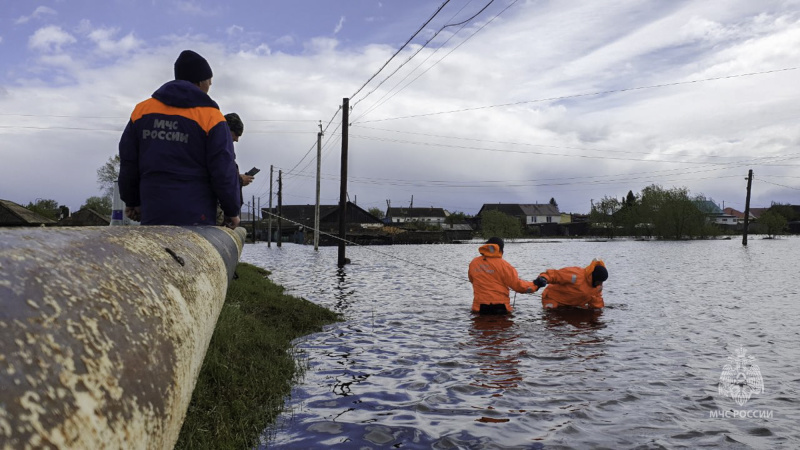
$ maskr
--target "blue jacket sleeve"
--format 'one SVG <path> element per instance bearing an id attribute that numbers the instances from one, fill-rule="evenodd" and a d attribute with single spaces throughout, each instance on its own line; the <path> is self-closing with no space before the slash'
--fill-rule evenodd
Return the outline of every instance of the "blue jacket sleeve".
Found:
<path id="1" fill-rule="evenodd" d="M 210 130 L 206 151 L 207 164 L 212 188 L 226 217 L 240 216 L 241 199 L 239 185 L 239 173 L 236 165 L 232 139 L 226 122 L 222 121 L 216 125 Z"/>
<path id="2" fill-rule="evenodd" d="M 129 207 L 136 207 L 141 205 L 139 186 L 139 156 L 138 143 L 134 124 L 130 119 L 122 135 L 119 145 L 120 166 L 119 173 L 119 188 L 120 196 L 123 201 Z"/>

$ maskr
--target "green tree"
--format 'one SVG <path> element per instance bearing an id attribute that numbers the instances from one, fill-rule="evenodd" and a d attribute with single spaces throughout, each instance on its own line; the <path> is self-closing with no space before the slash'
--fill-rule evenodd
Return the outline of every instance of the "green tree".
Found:
<path id="1" fill-rule="evenodd" d="M 622 201 L 620 210 L 616 213 L 619 217 L 618 221 L 625 235 L 638 237 L 647 233 L 647 228 L 642 216 L 642 208 L 641 203 L 636 195 L 635 196 L 631 190 Z"/>
<path id="2" fill-rule="evenodd" d="M 119 175 L 120 160 L 119 155 L 110 156 L 106 163 L 97 170 L 97 182 L 105 196 L 111 198 L 113 194 L 114 185 L 118 179 Z"/>
<path id="3" fill-rule="evenodd" d="M 625 200 L 625 206 L 630 207 L 631 207 L 635 206 L 637 202 L 637 198 L 636 197 L 630 189 Z"/>
<path id="4" fill-rule="evenodd" d="M 81 207 L 81 209 L 87 208 L 93 210 L 101 215 L 110 216 L 112 212 L 112 202 L 110 197 L 106 196 L 101 197 L 97 196 L 89 197 Z"/>
<path id="5" fill-rule="evenodd" d="M 445 219 L 445 223 L 451 225 L 457 224 L 464 223 L 467 217 L 465 213 L 461 212 L 454 212 L 448 214 Z"/>
<path id="6" fill-rule="evenodd" d="M 558 205 L 556 201 L 552 196 L 549 202 L 549 204 L 557 208 L 558 208 Z"/>
<path id="7" fill-rule="evenodd" d="M 759 217 L 757 221 L 764 229 L 769 238 L 773 238 L 777 235 L 782 233 L 786 228 L 788 222 L 784 216 L 772 210 L 768 210 Z"/>
<path id="8" fill-rule="evenodd" d="M 665 239 L 681 239 L 694 237 L 706 232 L 706 215 L 697 207 L 697 201 L 705 199 L 701 196 L 690 198 L 687 188 L 674 188 L 666 190 L 657 185 L 652 185 L 643 189 L 641 197 L 642 219 L 652 225 L 652 231 L 657 237 Z"/>
<path id="9" fill-rule="evenodd" d="M 793 221 L 800 220 L 800 216 L 792 206 L 788 204 L 773 203 L 768 210 L 776 213 L 784 217 L 788 221 Z"/>
<path id="10" fill-rule="evenodd" d="M 508 215 L 500 211 L 492 210 L 486 210 L 481 215 L 481 235 L 487 239 L 494 236 L 506 239 L 513 239 L 522 236 L 522 224 L 518 218 Z"/>
<path id="11" fill-rule="evenodd" d="M 53 220 L 58 220 L 61 212 L 61 208 L 56 200 L 48 199 L 36 199 L 36 202 L 30 202 L 25 208 L 35 213 Z"/>
<path id="12" fill-rule="evenodd" d="M 380 208 L 374 207 L 368 209 L 368 212 L 372 215 L 382 220 L 385 216 L 385 214 Z"/>
<path id="13" fill-rule="evenodd" d="M 606 196 L 598 202 L 593 204 L 592 209 L 589 216 L 589 220 L 593 227 L 603 229 L 609 238 L 614 238 L 616 234 L 616 229 L 621 225 L 622 217 L 618 214 L 621 210 L 622 204 L 617 198 Z"/>

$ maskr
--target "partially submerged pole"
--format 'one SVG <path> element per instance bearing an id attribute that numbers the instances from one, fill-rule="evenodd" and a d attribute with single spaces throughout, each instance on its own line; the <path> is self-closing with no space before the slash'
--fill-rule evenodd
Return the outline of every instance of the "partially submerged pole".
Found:
<path id="1" fill-rule="evenodd" d="M 134 227 L 30 228 L 0 230 L 0 384 L 0 449 L 49 448 L 172 448 L 177 440 L 189 401 L 244 241 L 244 228 L 148 226 Z"/>
<path id="2" fill-rule="evenodd" d="M 339 238 L 337 264 L 339 268 L 343 267 L 346 263 L 346 236 L 347 218 L 346 214 L 347 198 L 347 178 L 348 152 L 349 98 L 344 98 L 342 108 L 342 126 L 341 149 L 340 184 L 339 217 Z"/>
<path id="3" fill-rule="evenodd" d="M 747 246 L 749 224 L 750 206 L 751 188 L 752 186 L 753 172 L 751 168 L 748 173 L 747 181 L 746 204 L 745 203 L 743 237 L 742 242 L 743 246 Z"/>

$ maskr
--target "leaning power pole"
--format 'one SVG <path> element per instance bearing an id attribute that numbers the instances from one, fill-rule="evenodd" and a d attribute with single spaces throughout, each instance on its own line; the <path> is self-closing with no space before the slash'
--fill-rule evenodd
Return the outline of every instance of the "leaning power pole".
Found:
<path id="1" fill-rule="evenodd" d="M 751 168 L 748 173 L 747 181 L 748 180 L 747 186 L 746 201 L 744 215 L 744 223 L 743 238 L 742 242 L 743 246 L 747 246 L 748 233 L 749 221 L 750 208 L 751 188 L 752 184 L 753 172 Z"/>
<path id="2" fill-rule="evenodd" d="M 272 221 L 273 213 L 272 208 L 273 190 L 272 192 L 273 186 L 273 164 L 270 167 L 270 179 L 269 202 L 268 229 L 268 247 L 271 247 L 272 237 Z"/>
<path id="3" fill-rule="evenodd" d="M 338 260 L 337 264 L 340 268 L 344 266 L 346 262 L 345 252 L 346 246 L 346 209 L 347 187 L 347 172 L 348 150 L 348 132 L 349 110 L 349 98 L 344 98 L 342 108 L 341 166 L 340 185 L 339 218 L 339 234 L 340 240 L 338 246 Z"/>
<path id="4" fill-rule="evenodd" d="M 320 130 L 317 137 L 317 160 L 316 183 L 316 197 L 314 223 L 314 250 L 318 252 L 319 239 L 320 217 L 319 219 L 320 211 L 320 190 L 321 168 L 321 144 L 323 133 L 321 121 L 319 124 Z"/>

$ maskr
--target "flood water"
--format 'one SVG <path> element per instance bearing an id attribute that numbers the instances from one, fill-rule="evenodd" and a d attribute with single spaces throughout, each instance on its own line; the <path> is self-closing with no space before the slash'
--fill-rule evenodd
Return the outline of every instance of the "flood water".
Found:
<path id="1" fill-rule="evenodd" d="M 563 314 L 542 311 L 540 295 L 511 294 L 516 307 L 513 315 L 480 317 L 470 313 L 472 292 L 466 269 L 481 244 L 347 247 L 347 255 L 353 262 L 340 271 L 336 266 L 337 249 L 285 244 L 280 248 L 262 243 L 246 246 L 241 260 L 272 271 L 271 279 L 295 295 L 344 314 L 345 320 L 297 342 L 298 357 L 308 370 L 292 391 L 283 416 L 263 434 L 262 448 L 542 448 L 800 448 L 800 326 L 799 238 L 767 240 L 751 236 L 746 248 L 740 238 L 691 242 L 587 241 L 566 240 L 505 243 L 505 258 L 517 268 L 521 278 L 531 280 L 543 269 L 588 264 L 594 257 L 605 260 L 610 276 L 604 287 L 605 308 L 601 313 Z M 757 367 L 764 385 L 740 405 L 732 396 L 718 392 L 724 366 L 733 367 L 751 357 L 741 369 Z"/>

